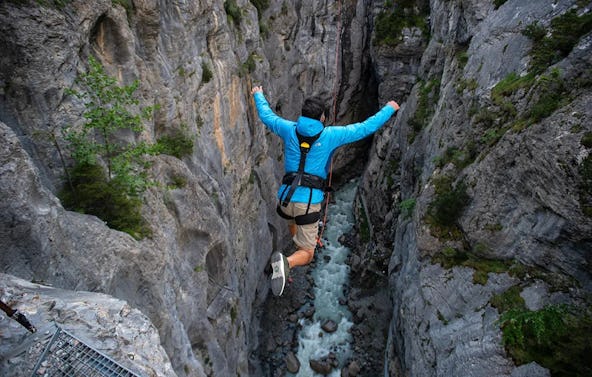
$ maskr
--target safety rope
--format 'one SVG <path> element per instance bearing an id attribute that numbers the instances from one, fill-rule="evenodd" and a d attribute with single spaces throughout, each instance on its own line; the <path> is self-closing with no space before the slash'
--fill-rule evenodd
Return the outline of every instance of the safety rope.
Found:
<path id="1" fill-rule="evenodd" d="M 341 43 L 342 21 L 341 13 L 342 13 L 341 1 L 337 0 L 338 12 L 338 25 L 336 37 L 335 58 L 335 75 L 333 89 L 332 111 L 333 115 L 333 119 L 332 123 L 335 124 L 337 116 L 337 97 L 339 85 L 339 71 Z M 330 200 L 330 195 L 332 182 L 333 160 L 331 156 L 328 180 L 328 189 L 325 195 L 325 205 L 323 219 L 317 239 L 317 243 L 319 247 L 323 247 L 322 239 L 327 220 L 328 207 Z"/>

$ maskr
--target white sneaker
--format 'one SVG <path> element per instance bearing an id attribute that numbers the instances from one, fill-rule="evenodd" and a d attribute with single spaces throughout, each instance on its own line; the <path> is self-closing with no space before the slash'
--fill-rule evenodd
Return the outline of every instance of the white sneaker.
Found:
<path id="1" fill-rule="evenodd" d="M 289 264 L 287 259 L 282 253 L 276 252 L 272 255 L 271 260 L 272 273 L 271 280 L 271 288 L 272 292 L 275 296 L 279 296 L 283 293 L 286 283 L 289 272 Z"/>

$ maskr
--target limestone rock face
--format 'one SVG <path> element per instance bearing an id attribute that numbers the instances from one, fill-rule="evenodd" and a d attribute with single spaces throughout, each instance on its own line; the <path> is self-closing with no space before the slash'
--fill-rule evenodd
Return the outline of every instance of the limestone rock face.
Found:
<path id="1" fill-rule="evenodd" d="M 21 376 L 32 373 L 35 366 L 49 340 L 47 337 L 55 333 L 55 323 L 62 323 L 62 328 L 95 350 L 107 356 L 122 366 L 146 376 L 175 376 L 169 359 L 160 342 L 158 331 L 146 316 L 126 303 L 107 295 L 82 291 L 69 291 L 36 284 L 4 274 L 0 274 L 0 288 L 2 292 L 2 301 L 8 303 L 19 303 L 13 309 L 27 314 L 27 319 L 35 326 L 39 326 L 35 334 L 29 333 L 15 321 L 3 315 L 0 319 L 0 323 L 3 329 L 0 350 L 3 363 L 3 376 Z"/>
<path id="2" fill-rule="evenodd" d="M 238 14 L 224 8 L 224 1 L 160 2 L 149 0 L 123 2 L 74 0 L 59 2 L 1 1 L 0 6 L 0 132 L 1 143 L 0 200 L 0 272 L 67 290 L 99 292 L 119 298 L 146 315 L 158 330 L 161 342 L 177 376 L 248 376 L 251 350 L 256 348 L 259 325 L 253 311 L 268 297 L 268 276 L 263 272 L 271 253 L 291 243 L 284 221 L 275 214 L 275 195 L 282 172 L 280 141 L 257 120 L 250 94 L 251 84 L 261 83 L 276 112 L 295 120 L 304 98 L 312 95 L 337 96 L 342 122 L 355 118 L 349 111 L 374 111 L 372 99 L 350 110 L 350 102 L 368 97 L 362 78 L 370 76 L 369 55 L 362 52 L 368 37 L 364 6 L 349 5 L 337 10 L 335 2 L 301 1 L 292 6 L 274 0 L 260 16 L 249 0 L 236 0 Z M 183 129 L 195 138 L 193 153 L 180 159 L 164 155 L 153 158 L 150 174 L 160 184 L 145 192 L 143 213 L 154 235 L 140 241 L 113 230 L 97 217 L 66 211 L 56 196 L 63 184 L 64 167 L 72 164 L 67 158 L 63 163 L 59 153 L 65 146 L 62 129 L 83 124 L 84 103 L 66 94 L 67 88 L 81 89 L 75 78 L 87 70 L 88 56 L 94 56 L 123 86 L 138 80 L 140 106 L 158 105 L 153 117 L 140 135 L 120 135 L 128 140 L 151 141 Z M 335 43 L 339 37 L 347 41 L 347 54 L 342 54 Z M 188 184 L 175 188 L 171 183 L 180 176 Z"/>
<path id="3" fill-rule="evenodd" d="M 574 1 L 506 2 L 496 9 L 490 1 L 431 1 L 431 38 L 424 51 L 417 72 L 417 79 L 392 128 L 384 131 L 375 140 L 361 187 L 360 206 L 371 221 L 375 243 L 359 256 L 359 266 L 372 266 L 386 259 L 394 307 L 386 362 L 390 375 L 429 376 L 510 376 L 526 374 L 547 375 L 549 371 L 536 364 L 516 368 L 502 346 L 498 311 L 491 306 L 490 298 L 517 284 L 523 288 L 521 294 L 530 309 L 537 310 L 547 305 L 567 302 L 581 304 L 592 287 L 592 277 L 588 268 L 592 246 L 592 220 L 583 213 L 580 197 L 582 177 L 578 169 L 591 150 L 580 143 L 583 136 L 591 131 L 590 85 L 570 85 L 560 106 L 550 114 L 523 128 L 506 119 L 492 96 L 492 88 L 509 74 L 525 75 L 529 69 L 531 42 L 521 31 L 536 20 L 543 25 L 575 6 Z M 469 199 L 457 222 L 460 238 L 439 234 L 427 217 L 434 199 L 436 182 L 440 177 L 451 177 L 455 184 L 465 182 Z M 544 280 L 501 273 L 489 273 L 485 283 L 476 282 L 473 268 L 457 266 L 447 270 L 431 259 L 447 248 L 474 252 L 478 257 L 500 260 L 512 260 L 545 276 Z M 559 68 L 559 78 L 567 83 L 590 74 L 583 67 L 592 60 L 591 39 L 589 35 L 583 37 L 568 56 L 543 73 L 552 78 L 554 68 Z M 516 93 L 504 100 L 515 105 L 514 122 L 534 107 L 541 95 L 536 88 Z M 378 65 L 390 65 L 390 55 L 377 54 Z M 455 160 L 447 152 L 462 151 L 469 161 Z M 420 110 L 428 114 L 424 122 L 414 129 Z M 405 199 L 412 209 L 405 211 L 400 204 Z M 498 131 L 499 139 L 486 139 Z M 483 119 L 495 113 L 490 123 Z M 579 12 L 590 12 L 588 5 Z"/>
<path id="4" fill-rule="evenodd" d="M 578 4 L 583 12 L 591 9 L 577 0 L 506 1 L 497 9 L 491 0 L 429 0 L 429 36 L 419 28 L 404 28 L 402 42 L 395 47 L 372 43 L 374 24 L 389 2 L 273 1 L 259 14 L 251 1 L 182 1 L 0 1 L 0 270 L 4 274 L 0 295 L 28 313 L 46 313 L 35 319 L 62 324 L 83 323 L 102 334 L 104 324 L 79 319 L 106 306 L 129 307 L 135 320 L 122 319 L 119 311 L 107 312 L 105 323 L 123 322 L 134 335 L 123 339 L 143 344 L 148 337 L 155 342 L 140 365 L 148 374 L 188 376 L 249 376 L 259 369 L 251 356 L 258 345 L 258 309 L 270 291 L 265 270 L 271 252 L 291 245 L 286 227 L 275 213 L 276 188 L 283 172 L 281 142 L 258 121 L 249 92 L 252 85 L 261 84 L 275 112 L 295 120 L 306 96 L 324 96 L 337 125 L 361 121 L 391 98 L 403 105 L 397 116 L 373 138 L 334 155 L 334 169 L 346 173 L 365 167 L 358 205 L 369 221 L 372 242 L 354 257 L 360 277 L 388 274 L 393 308 L 385 363 L 392 376 L 504 376 L 548 373 L 536 363 L 516 368 L 502 347 L 497 310 L 488 303 L 491 297 L 520 282 L 524 287 L 522 295 L 529 308 L 538 309 L 549 303 L 575 302 L 592 288 L 589 266 L 592 246 L 592 221 L 582 213 L 578 191 L 582 181 L 579 168 L 591 151 L 580 142 L 592 125 L 589 67 L 592 63 L 590 35 L 584 37 L 567 57 L 545 72 L 550 78 L 555 67 L 570 90 L 555 111 L 522 129 L 505 120 L 490 90 L 510 73 L 526 74 L 532 42 L 521 31 L 536 20 L 546 27 L 552 19 Z M 196 137 L 193 153 L 180 159 L 164 155 L 153 158 L 150 174 L 160 184 L 145 192 L 143 213 L 154 235 L 140 241 L 110 228 L 98 218 L 65 210 L 56 196 L 63 184 L 64 167 L 73 161 L 60 159 L 64 127 L 82 125 L 84 104 L 68 95 L 66 88 L 80 89 L 75 77 L 87 70 L 88 56 L 94 56 L 123 85 L 138 79 L 140 106 L 159 105 L 140 135 L 120 135 L 126 139 L 151 142 L 182 129 Z M 554 281 L 579 283 L 562 294 L 549 281 L 520 280 L 515 275 L 490 273 L 485 284 L 473 283 L 474 270 L 464 267 L 445 269 L 431 260 L 446 247 L 476 251 L 483 257 L 512 260 L 552 275 Z M 425 218 L 436 195 L 435 180 L 444 175 L 454 176 L 454 183 L 466 182 L 470 201 L 457 222 L 462 238 L 449 240 L 437 236 Z M 101 293 L 84 295 L 90 307 L 67 317 L 56 315 L 18 292 L 37 292 L 63 300 L 65 307 L 79 291 Z M 526 114 L 542 94 L 523 90 L 511 94 L 509 113 Z M 446 151 L 464 151 L 473 158 L 465 165 L 446 158 Z M 11 323 L 8 333 L 2 329 L 3 347 L 21 341 Z M 171 184 L 180 177 L 188 183 L 181 188 Z M 412 205 L 402 212 L 400 202 L 411 199 Z M 18 278 L 41 283 L 43 287 L 22 282 Z M 156 338 L 144 314 L 158 331 Z"/>

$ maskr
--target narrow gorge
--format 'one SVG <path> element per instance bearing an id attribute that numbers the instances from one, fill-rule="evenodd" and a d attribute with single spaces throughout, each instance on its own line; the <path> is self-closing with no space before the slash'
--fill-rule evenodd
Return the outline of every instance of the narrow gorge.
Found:
<path id="1" fill-rule="evenodd" d="M 38 331 L 33 335 L 4 313 L 0 317 L 0 376 L 30 376 L 40 356 L 31 351 L 35 339 L 48 339 L 54 323 L 141 376 L 285 376 L 302 317 L 306 317 L 315 283 L 306 271 L 294 276 L 294 284 L 309 288 L 270 298 L 268 262 L 272 251 L 292 249 L 285 221 L 276 214 L 276 190 L 283 174 L 281 141 L 258 120 L 250 92 L 253 85 L 262 85 L 274 111 L 286 119 L 297 119 L 304 99 L 314 95 L 326 98 L 336 126 L 362 121 L 390 99 L 402 105 L 400 111 L 374 137 L 340 149 L 332 161 L 336 188 L 356 177 L 359 181 L 353 205 L 354 229 L 341 237 L 352 250 L 347 259 L 350 284 L 341 300 L 352 311 L 351 355 L 331 371 L 338 376 L 414 376 L 527 377 L 592 375 L 592 114 L 592 3 L 580 0 L 296 0 L 1 0 L 0 15 L 0 300 L 25 315 Z M 94 166 L 123 170 L 140 149 L 141 179 L 123 181 L 142 194 L 133 201 L 97 200 L 101 210 L 112 206 L 138 229 L 71 206 L 67 189 L 92 177 L 76 169 L 81 155 L 71 154 L 76 146 L 96 148 L 95 144 L 76 143 L 89 124 L 108 118 L 138 126 L 134 130 L 102 128 L 120 145 L 136 145 L 121 163 L 109 148 Z M 277 333 L 266 310 L 271 306 L 285 308 L 276 319 L 284 329 Z M 114 113 L 102 112 L 101 100 L 128 104 Z M 121 90 L 104 91 L 98 102 L 87 99 L 110 81 Z M 325 249 L 316 258 L 331 257 Z"/>

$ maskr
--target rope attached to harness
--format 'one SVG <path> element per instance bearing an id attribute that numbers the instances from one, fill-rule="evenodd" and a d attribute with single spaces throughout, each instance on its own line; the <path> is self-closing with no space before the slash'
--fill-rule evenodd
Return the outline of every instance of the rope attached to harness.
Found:
<path id="1" fill-rule="evenodd" d="M 333 91 L 333 100 L 332 104 L 333 120 L 333 124 L 335 124 L 337 116 L 337 97 L 339 84 L 338 75 L 338 71 L 340 62 L 339 58 L 340 56 L 341 42 L 342 22 L 341 17 L 342 9 L 340 0 L 337 1 L 338 7 L 338 23 L 336 43 L 335 54 L 335 79 Z M 332 180 L 333 161 L 331 157 L 327 188 L 325 196 L 325 203 L 323 212 L 324 214 L 317 240 L 318 247 L 323 247 L 322 239 L 327 220 L 328 207 L 330 200 L 330 196 Z"/>

